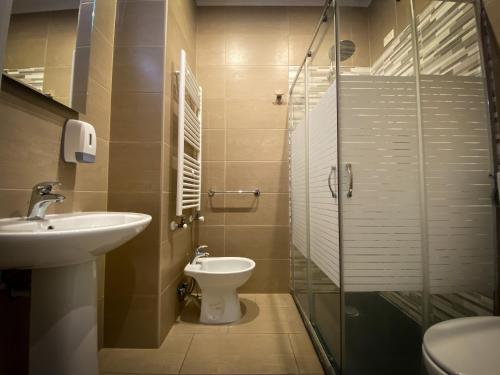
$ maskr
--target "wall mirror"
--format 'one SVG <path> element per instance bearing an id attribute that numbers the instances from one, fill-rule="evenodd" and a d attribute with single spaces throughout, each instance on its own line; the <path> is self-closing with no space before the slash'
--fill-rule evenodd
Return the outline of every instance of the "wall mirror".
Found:
<path id="1" fill-rule="evenodd" d="M 3 54 L 3 75 L 18 82 L 51 99 L 81 113 L 85 113 L 90 57 L 90 48 L 94 9 L 94 0 L 11 0 L 10 16 Z"/>

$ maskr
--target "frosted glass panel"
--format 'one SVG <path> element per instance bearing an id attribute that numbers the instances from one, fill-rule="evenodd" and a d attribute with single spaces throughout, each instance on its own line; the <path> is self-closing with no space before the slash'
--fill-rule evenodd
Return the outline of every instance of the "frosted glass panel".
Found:
<path id="1" fill-rule="evenodd" d="M 343 165 L 351 163 L 354 176 L 354 193 L 351 199 L 345 197 L 346 186 L 344 186 L 343 211 L 343 241 L 344 287 L 346 291 L 368 292 L 373 291 L 414 291 L 422 289 L 422 266 L 419 204 L 418 145 L 415 79 L 408 77 L 373 77 L 341 76 L 340 131 Z"/>
<path id="2" fill-rule="evenodd" d="M 311 259 L 337 287 L 340 287 L 338 201 L 334 197 L 328 185 L 329 179 L 334 194 L 337 193 L 337 117 L 336 104 L 337 100 L 336 91 L 336 84 L 332 84 L 312 110 L 309 115 L 310 132 L 309 173 L 310 217 L 310 251 Z"/>

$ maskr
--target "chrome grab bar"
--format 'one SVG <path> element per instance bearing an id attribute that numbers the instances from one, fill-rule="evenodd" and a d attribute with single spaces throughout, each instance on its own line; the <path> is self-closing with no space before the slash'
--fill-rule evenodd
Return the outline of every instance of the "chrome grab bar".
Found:
<path id="1" fill-rule="evenodd" d="M 336 166 L 332 166 L 328 177 L 328 186 L 332 195 L 333 198 L 336 198 L 337 196 L 332 186 L 331 180 L 332 176 L 336 170 Z"/>
<path id="2" fill-rule="evenodd" d="M 353 179 L 352 164 L 350 163 L 346 163 L 346 170 L 349 176 L 349 182 L 347 196 L 349 198 L 351 198 L 353 194 Z"/>
<path id="3" fill-rule="evenodd" d="M 253 190 L 233 190 L 221 191 L 217 191 L 210 189 L 209 188 L 208 193 L 209 197 L 213 197 L 216 194 L 252 194 L 256 197 L 258 197 L 262 194 L 259 188 L 257 188 Z"/>

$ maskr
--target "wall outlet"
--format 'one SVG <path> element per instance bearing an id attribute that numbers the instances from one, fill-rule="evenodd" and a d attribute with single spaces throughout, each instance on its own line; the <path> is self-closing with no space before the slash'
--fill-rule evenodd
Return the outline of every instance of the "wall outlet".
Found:
<path id="1" fill-rule="evenodd" d="M 391 30 L 384 38 L 383 44 L 385 48 L 393 39 L 394 39 L 395 35 L 394 29 L 391 29 Z"/>

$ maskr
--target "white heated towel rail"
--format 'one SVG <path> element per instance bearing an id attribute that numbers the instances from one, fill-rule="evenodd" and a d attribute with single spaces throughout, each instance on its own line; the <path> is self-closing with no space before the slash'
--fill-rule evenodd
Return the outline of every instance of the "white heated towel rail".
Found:
<path id="1" fill-rule="evenodd" d="M 178 100 L 179 107 L 178 112 L 178 157 L 176 216 L 183 216 L 183 210 L 195 208 L 199 213 L 201 202 L 201 166 L 202 144 L 202 88 L 198 83 L 195 76 L 187 63 L 185 50 L 180 50 L 180 70 L 178 73 L 178 87 L 179 91 Z"/>

